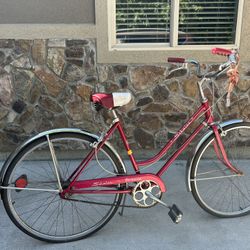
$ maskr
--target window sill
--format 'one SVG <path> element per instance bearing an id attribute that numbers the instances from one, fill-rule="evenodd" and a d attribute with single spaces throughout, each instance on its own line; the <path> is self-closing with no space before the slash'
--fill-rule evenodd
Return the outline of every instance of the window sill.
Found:
<path id="1" fill-rule="evenodd" d="M 177 51 L 194 50 L 198 50 L 209 51 L 213 48 L 215 47 L 219 47 L 229 49 L 236 49 L 239 47 L 236 45 L 188 45 L 180 45 L 176 47 L 171 47 L 170 48 L 169 43 L 164 44 L 160 43 L 149 44 L 141 43 L 134 44 L 130 43 L 132 44 L 118 44 L 111 46 L 110 51 Z"/>
<path id="2" fill-rule="evenodd" d="M 176 47 L 168 47 L 162 44 L 146 45 L 142 46 L 138 44 L 128 44 L 118 44 L 108 48 L 103 47 L 103 44 L 97 38 L 97 57 L 98 63 L 113 64 L 166 64 L 168 57 L 180 57 L 197 60 L 202 63 L 220 63 L 226 60 L 221 56 L 211 55 L 211 49 L 215 47 L 221 47 L 230 49 L 238 47 L 234 45 L 221 46 L 223 45 L 202 46 L 198 46 L 184 45 Z"/>

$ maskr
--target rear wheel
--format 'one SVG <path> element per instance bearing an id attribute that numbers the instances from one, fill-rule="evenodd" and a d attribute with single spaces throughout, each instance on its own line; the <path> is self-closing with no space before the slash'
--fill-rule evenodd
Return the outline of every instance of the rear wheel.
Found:
<path id="1" fill-rule="evenodd" d="M 96 139 L 79 133 L 60 133 L 49 135 L 49 142 L 47 137 L 43 137 L 31 143 L 18 153 L 7 170 L 2 185 L 13 189 L 3 189 L 3 199 L 4 205 L 8 214 L 17 227 L 29 235 L 35 238 L 51 242 L 65 242 L 77 240 L 86 237 L 102 228 L 113 216 L 117 210 L 122 198 L 122 194 L 97 194 L 73 195 L 69 198 L 79 201 L 66 200 L 61 198 L 58 192 L 58 183 L 51 153 L 51 144 L 55 153 L 60 179 L 64 181 L 72 174 L 86 156 L 92 149 L 90 145 Z M 100 178 L 111 176 L 110 172 L 115 175 L 124 174 L 124 169 L 120 162 L 115 155 L 105 144 L 102 149 L 98 152 L 98 160 L 110 173 L 105 172 L 99 165 L 95 157 L 89 164 L 80 176 L 79 180 Z M 96 203 L 102 203 L 111 204 L 108 206 L 104 206 Z M 117 189 L 122 188 L 117 185 Z M 66 184 L 62 181 L 62 185 Z"/>
<path id="2" fill-rule="evenodd" d="M 202 208 L 211 214 L 220 217 L 235 217 L 244 215 L 250 212 L 250 123 L 243 122 L 245 123 L 230 125 L 224 128 L 223 129 L 225 133 L 221 134 L 223 143 L 229 160 L 235 168 L 243 172 L 243 176 L 239 176 L 229 170 L 222 160 L 219 159 L 214 149 L 215 136 L 213 134 L 205 141 L 197 152 L 194 158 L 191 171 L 191 186 L 193 195 L 195 199 Z"/>

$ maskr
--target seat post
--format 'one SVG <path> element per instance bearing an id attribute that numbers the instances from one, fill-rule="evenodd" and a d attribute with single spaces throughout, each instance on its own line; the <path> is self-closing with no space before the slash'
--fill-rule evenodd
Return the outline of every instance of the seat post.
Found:
<path id="1" fill-rule="evenodd" d="M 116 123 L 117 122 L 121 120 L 119 119 L 115 110 L 116 109 L 112 109 L 111 111 L 114 119 L 113 120 L 112 124 Z"/>
<path id="2" fill-rule="evenodd" d="M 208 80 L 207 78 L 203 78 L 202 80 L 198 82 L 199 91 L 202 101 L 202 103 L 204 103 L 208 100 L 207 99 L 205 96 L 202 86 L 202 84 Z"/>

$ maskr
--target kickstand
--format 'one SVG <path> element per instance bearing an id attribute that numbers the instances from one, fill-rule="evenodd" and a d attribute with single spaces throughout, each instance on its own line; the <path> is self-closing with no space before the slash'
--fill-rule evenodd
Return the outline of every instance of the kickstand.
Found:
<path id="1" fill-rule="evenodd" d="M 126 200 L 127 194 L 125 194 L 123 198 L 122 207 L 120 212 L 119 213 L 120 216 L 123 216 L 124 210 L 125 207 L 124 207 Z"/>

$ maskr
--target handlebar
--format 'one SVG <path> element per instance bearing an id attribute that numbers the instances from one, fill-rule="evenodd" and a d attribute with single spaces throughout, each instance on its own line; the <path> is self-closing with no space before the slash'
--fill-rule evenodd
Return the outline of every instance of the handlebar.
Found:
<path id="1" fill-rule="evenodd" d="M 197 68 L 197 76 L 200 78 L 206 77 L 211 78 L 215 78 L 227 68 L 233 64 L 237 65 L 239 58 L 239 54 L 237 50 L 232 50 L 220 48 L 214 48 L 211 50 L 212 54 L 218 55 L 225 56 L 228 58 L 228 61 L 220 65 L 219 70 L 216 72 L 209 73 L 202 75 L 201 72 L 200 68 L 200 64 L 198 61 L 194 60 L 187 59 L 183 58 L 173 57 L 169 57 L 168 60 L 169 63 L 180 63 L 184 64 L 185 63 L 189 63 L 195 65 Z"/>
<path id="2" fill-rule="evenodd" d="M 219 48 L 214 48 L 211 50 L 212 54 L 215 54 L 224 56 L 228 56 L 233 53 L 232 52 L 232 51 L 227 49 Z"/>
<path id="3" fill-rule="evenodd" d="M 189 63 L 194 64 L 197 68 L 197 76 L 199 77 L 201 75 L 200 72 L 200 65 L 198 61 L 186 59 L 184 58 L 173 57 L 169 57 L 168 60 L 168 62 L 173 63 Z"/>

